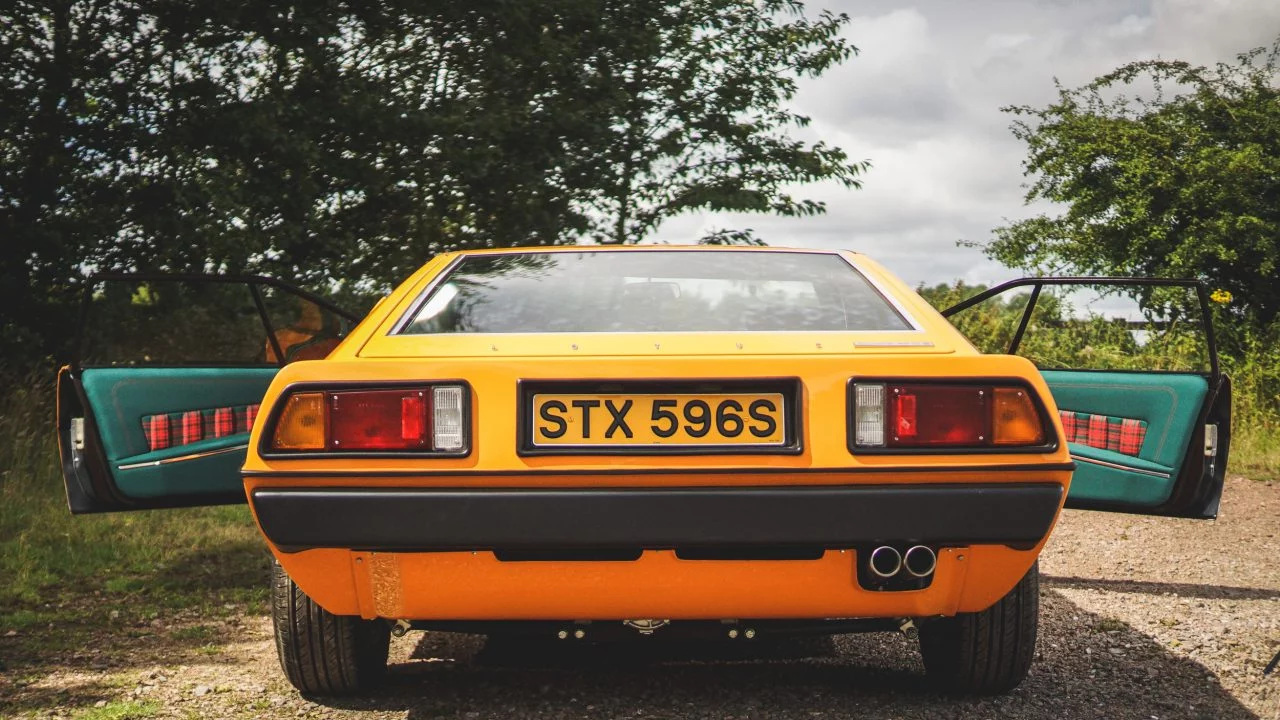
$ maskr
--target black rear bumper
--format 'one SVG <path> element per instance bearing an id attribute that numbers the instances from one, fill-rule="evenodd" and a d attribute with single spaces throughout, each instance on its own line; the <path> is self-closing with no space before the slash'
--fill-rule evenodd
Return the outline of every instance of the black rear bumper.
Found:
<path id="1" fill-rule="evenodd" d="M 279 549 L 290 552 L 314 548 L 345 548 L 374 551 L 640 549 L 811 546 L 842 548 L 881 542 L 916 542 L 932 544 L 1002 544 L 1017 547 L 1032 547 L 1048 533 L 1062 500 L 1062 484 L 1046 483 L 937 484 L 779 487 L 482 489 L 275 488 L 254 490 L 250 498 L 264 533 Z"/>

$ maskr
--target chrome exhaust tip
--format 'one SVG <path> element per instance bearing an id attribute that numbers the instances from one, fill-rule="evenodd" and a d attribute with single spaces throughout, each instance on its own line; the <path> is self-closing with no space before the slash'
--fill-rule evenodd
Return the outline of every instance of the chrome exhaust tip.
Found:
<path id="1" fill-rule="evenodd" d="M 936 554 L 930 547 L 922 545 L 916 545 L 909 548 L 903 556 L 902 565 L 906 572 L 913 577 L 920 578 L 928 577 L 935 571 L 937 560 Z"/>
<path id="2" fill-rule="evenodd" d="M 868 564 L 869 570 L 876 576 L 887 579 L 892 577 L 900 571 L 903 559 L 901 553 L 895 548 L 888 546 L 879 546 L 870 553 Z"/>

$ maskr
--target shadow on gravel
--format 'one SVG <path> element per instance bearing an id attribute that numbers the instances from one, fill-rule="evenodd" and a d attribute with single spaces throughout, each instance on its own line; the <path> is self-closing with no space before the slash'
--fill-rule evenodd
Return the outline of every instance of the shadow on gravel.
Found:
<path id="1" fill-rule="evenodd" d="M 658 635 L 605 645 L 573 640 L 496 638 L 434 633 L 423 636 L 413 652 L 413 662 L 393 666 L 386 686 L 368 698 L 320 702 L 334 708 L 407 712 L 407 718 L 466 717 L 665 717 L 807 718 L 818 717 L 905 718 L 1007 717 L 1028 718 L 1159 718 L 1228 719 L 1257 717 L 1222 689 L 1213 675 L 1197 662 L 1174 656 L 1147 636 L 1082 610 L 1050 589 L 1042 594 L 1042 624 L 1037 660 L 1024 684 L 1004 697 L 960 698 L 936 694 L 927 685 L 914 639 L 895 634 L 743 641 L 665 642 Z"/>
<path id="2" fill-rule="evenodd" d="M 1201 584 L 1175 583 L 1056 576 L 1043 575 L 1040 580 L 1043 586 L 1103 590 L 1115 592 L 1134 593 L 1153 595 L 1172 595 L 1202 599 L 1227 600 L 1263 600 L 1280 599 L 1280 590 L 1261 588 Z"/>
<path id="3" fill-rule="evenodd" d="M 265 604 L 268 556 L 259 543 L 227 543 L 215 550 L 192 550 L 178 555 L 168 564 L 116 577 L 117 589 L 98 579 L 47 587 L 47 601 L 1 608 L 15 635 L 0 636 L 0 718 L 21 712 L 90 706 L 100 700 L 120 700 L 123 685 L 119 675 L 146 674 L 154 669 L 190 663 L 232 665 L 238 660 L 221 652 L 222 645 L 240 634 L 244 611 Z"/>
<path id="4" fill-rule="evenodd" d="M 173 675 L 175 666 L 192 663 L 234 666 L 237 660 L 220 652 L 226 637 L 240 633 L 240 618 L 233 616 L 225 618 L 192 614 L 156 627 L 145 622 L 105 620 L 92 616 L 77 624 L 0 640 L 0 719 L 14 713 L 61 708 L 87 707 L 100 700 L 120 700 L 122 689 L 144 678 L 149 671 L 160 669 L 161 674 Z M 121 673 L 129 682 L 120 681 Z"/>

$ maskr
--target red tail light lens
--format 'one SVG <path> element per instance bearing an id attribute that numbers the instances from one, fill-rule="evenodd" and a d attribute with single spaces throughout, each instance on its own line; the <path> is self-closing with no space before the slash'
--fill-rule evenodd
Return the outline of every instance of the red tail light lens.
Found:
<path id="1" fill-rule="evenodd" d="M 338 391 L 329 395 L 329 447 L 338 450 L 387 450 L 394 449 L 411 450 L 425 448 L 431 440 L 428 428 L 426 392 L 421 390 Z"/>

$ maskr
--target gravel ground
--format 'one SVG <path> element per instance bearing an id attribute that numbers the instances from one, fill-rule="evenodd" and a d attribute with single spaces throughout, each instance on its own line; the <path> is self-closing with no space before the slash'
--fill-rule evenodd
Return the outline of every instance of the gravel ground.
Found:
<path id="1" fill-rule="evenodd" d="M 129 717 L 108 712 L 133 707 L 144 717 L 478 718 L 867 718 L 1179 718 L 1280 720 L 1280 672 L 1263 677 L 1262 668 L 1280 648 L 1280 483 L 1231 478 L 1219 521 L 1195 522 L 1101 513 L 1066 512 L 1042 559 L 1042 612 L 1038 657 L 1028 679 L 1014 692 L 998 698 L 961 699 L 933 694 L 925 685 L 914 638 L 885 634 L 777 641 L 672 643 L 657 637 L 607 647 L 548 641 L 501 641 L 461 635 L 416 633 L 392 643 L 392 670 L 387 686 L 368 699 L 314 703 L 301 698 L 285 683 L 276 663 L 268 618 L 231 611 L 216 620 L 184 612 L 155 621 L 148 633 L 112 634 L 102 645 L 51 655 L 21 656 L 0 677 L 0 709 L 35 717 Z M 212 628 L 217 644 L 180 642 L 196 626 Z M 0 656 L 14 657 L 15 639 L 0 632 Z"/>

